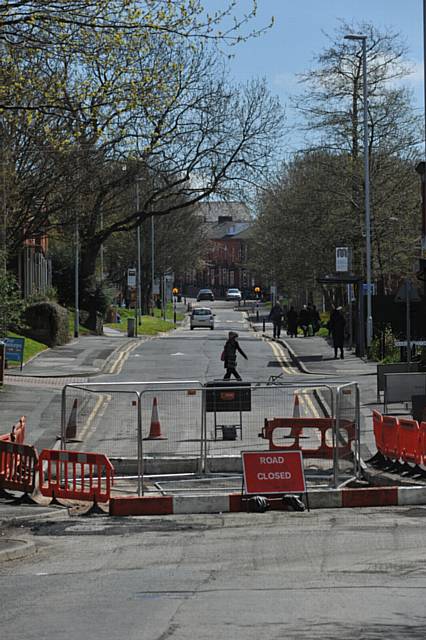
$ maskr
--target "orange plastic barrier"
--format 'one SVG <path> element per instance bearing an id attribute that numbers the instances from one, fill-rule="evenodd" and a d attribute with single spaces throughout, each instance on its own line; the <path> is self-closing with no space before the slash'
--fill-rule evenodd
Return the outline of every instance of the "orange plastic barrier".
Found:
<path id="1" fill-rule="evenodd" d="M 25 416 L 22 416 L 17 424 L 12 426 L 12 430 L 10 436 L 10 440 L 19 444 L 24 444 L 25 440 L 25 433 L 26 421 Z"/>
<path id="2" fill-rule="evenodd" d="M 98 502 L 107 502 L 110 498 L 111 487 L 113 483 L 114 469 L 108 458 L 104 454 L 78 452 L 61 450 L 50 450 L 44 449 L 39 456 L 39 488 L 42 495 L 54 498 L 77 500 L 88 500 Z"/>
<path id="3" fill-rule="evenodd" d="M 419 424 L 419 447 L 420 463 L 424 465 L 426 465 L 426 421 L 424 421 Z"/>
<path id="4" fill-rule="evenodd" d="M 417 464 L 421 464 L 422 460 L 420 445 L 420 429 L 417 421 L 410 419 L 399 418 L 399 457 L 405 462 L 411 462 Z"/>
<path id="5" fill-rule="evenodd" d="M 397 461 L 400 457 L 399 434 L 399 423 L 397 418 L 393 416 L 384 415 L 382 422 L 382 434 L 383 454 L 387 457 Z"/>
<path id="6" fill-rule="evenodd" d="M 383 454 L 384 453 L 383 436 L 383 415 L 379 412 L 374 409 L 372 413 L 373 417 L 373 430 L 375 438 L 376 447 L 379 452 Z"/>
<path id="7" fill-rule="evenodd" d="M 303 454 L 304 458 L 318 458 L 333 459 L 333 446 L 327 443 L 327 432 L 330 431 L 329 436 L 329 441 L 332 442 L 332 432 L 334 425 L 334 419 L 331 418 L 291 417 L 289 418 L 283 418 L 265 419 L 265 424 L 259 436 L 269 440 L 269 446 L 270 450 L 301 450 Z M 343 428 L 347 434 L 347 440 L 344 442 L 339 441 L 338 452 L 340 456 L 349 455 L 352 451 L 352 443 L 355 439 L 355 423 L 345 420 L 340 420 L 339 432 Z M 319 431 L 319 443 L 317 448 L 304 448 L 301 441 L 303 438 L 303 430 L 313 430 Z M 274 441 L 274 430 L 284 428 L 289 430 L 289 435 L 284 437 L 294 440 L 291 444 L 286 445 L 282 441 L 278 442 Z"/>
<path id="8" fill-rule="evenodd" d="M 18 444 L 14 442 L 10 442 L 0 441 L 0 489 L 10 489 L 27 493 L 33 493 L 35 486 L 35 478 L 37 466 L 38 456 L 36 449 L 30 445 Z"/>

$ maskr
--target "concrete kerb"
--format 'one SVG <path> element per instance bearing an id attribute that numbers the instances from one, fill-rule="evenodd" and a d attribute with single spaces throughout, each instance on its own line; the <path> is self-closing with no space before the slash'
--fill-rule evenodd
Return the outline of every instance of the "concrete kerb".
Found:
<path id="1" fill-rule="evenodd" d="M 16 560 L 31 555 L 36 552 L 36 546 L 32 541 L 3 537 L 0 540 L 0 562 Z"/>
<path id="2" fill-rule="evenodd" d="M 111 498 L 109 505 L 109 516 L 192 514 L 197 513 L 208 514 L 234 512 L 242 512 L 247 510 L 247 503 L 241 494 L 219 494 L 221 495 L 177 496 L 170 495 L 164 496 L 121 496 Z M 333 489 L 315 489 L 309 492 L 309 509 L 359 508 L 364 507 L 426 505 L 426 487 L 386 487 L 353 488 Z M 274 510 L 287 510 L 286 506 L 278 500 L 270 504 Z"/>

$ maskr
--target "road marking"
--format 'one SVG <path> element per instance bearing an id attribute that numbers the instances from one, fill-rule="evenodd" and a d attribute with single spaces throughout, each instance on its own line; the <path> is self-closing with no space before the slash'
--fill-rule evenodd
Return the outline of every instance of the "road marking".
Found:
<path id="1" fill-rule="evenodd" d="M 140 343 L 139 342 L 135 342 L 130 344 L 124 349 L 120 352 L 116 361 L 112 365 L 110 369 L 107 373 L 112 374 L 118 374 L 122 371 L 124 364 L 129 356 L 131 351 L 138 347 Z"/>
<path id="2" fill-rule="evenodd" d="M 286 354 L 283 348 L 279 344 L 267 341 L 276 358 L 284 372 L 290 375 L 296 375 L 297 371 L 289 362 L 286 357 Z"/>

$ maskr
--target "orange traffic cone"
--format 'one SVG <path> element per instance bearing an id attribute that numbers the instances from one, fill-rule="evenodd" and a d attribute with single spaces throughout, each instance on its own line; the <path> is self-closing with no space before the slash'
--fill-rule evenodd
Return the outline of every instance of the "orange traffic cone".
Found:
<path id="1" fill-rule="evenodd" d="M 294 396 L 293 417 L 296 418 L 300 418 L 300 410 L 299 397 L 297 393 L 295 393 Z M 299 426 L 292 426 L 291 429 L 290 435 L 295 438 L 297 438 L 302 434 L 303 430 L 303 428 Z"/>
<path id="2" fill-rule="evenodd" d="M 163 440 L 168 439 L 162 435 L 161 431 L 161 427 L 158 414 L 157 399 L 158 398 L 154 397 L 153 401 L 151 421 L 150 428 L 149 436 L 143 439 L 146 440 Z"/>
<path id="3" fill-rule="evenodd" d="M 293 416 L 299 418 L 300 416 L 300 410 L 299 397 L 297 393 L 295 393 L 294 396 Z"/>

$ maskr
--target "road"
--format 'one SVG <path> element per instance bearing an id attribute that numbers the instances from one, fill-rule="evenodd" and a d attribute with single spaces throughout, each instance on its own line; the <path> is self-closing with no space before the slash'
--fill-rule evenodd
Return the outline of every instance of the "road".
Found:
<path id="1" fill-rule="evenodd" d="M 264 340 L 250 328 L 243 313 L 235 310 L 233 303 L 219 302 L 210 303 L 216 314 L 216 329 L 190 329 L 188 324 L 174 332 L 142 343 L 123 360 L 116 375 L 100 376 L 95 380 L 108 383 L 107 388 L 96 386 L 90 392 L 74 390 L 68 395 L 67 416 L 71 411 L 73 401 L 78 398 L 79 414 L 78 438 L 83 441 L 85 450 L 102 452 L 112 457 L 135 457 L 137 448 L 137 398 L 134 391 L 142 391 L 143 385 L 134 382 L 154 383 L 157 388 L 142 395 L 142 430 L 144 437 L 149 436 L 153 399 L 157 400 L 163 440 L 145 441 L 143 453 L 166 456 L 198 456 L 200 452 L 201 426 L 201 394 L 194 383 L 192 393 L 176 384 L 162 388 L 156 383 L 168 380 L 193 380 L 202 382 L 222 379 L 224 371 L 220 356 L 229 330 L 238 331 L 240 345 L 248 357 L 248 361 L 238 356 L 238 367 L 244 380 L 253 382 L 266 381 L 271 374 L 282 374 L 284 380 L 301 385 L 294 388 L 253 386 L 251 396 L 251 410 L 243 413 L 241 419 L 242 427 L 237 429 L 237 441 L 223 441 L 221 425 L 240 425 L 239 412 L 218 413 L 215 426 L 213 413 L 207 413 L 208 455 L 240 455 L 241 449 L 255 449 L 265 444 L 258 438 L 265 419 L 292 415 L 297 391 L 301 415 L 320 415 L 320 409 L 311 391 L 303 388 L 310 381 L 308 376 L 302 375 L 294 368 L 286 351 L 282 346 Z M 80 442 L 69 447 L 84 448 Z M 311 444 L 306 436 L 306 447 Z M 289 429 L 282 434 L 289 435 Z"/>
<path id="2" fill-rule="evenodd" d="M 174 640 L 231 638 L 235 640 L 259 640 L 263 638 L 298 640 L 419 640 L 425 638 L 426 552 L 424 529 L 426 508 L 414 508 L 318 511 L 307 513 L 236 514 L 154 518 L 104 519 L 69 519 L 66 514 L 59 522 L 30 521 L 16 534 L 23 538 L 32 528 L 39 552 L 30 559 L 0 565 L 0 584 L 2 640 L 53 640 L 80 638 L 122 640 Z"/>

